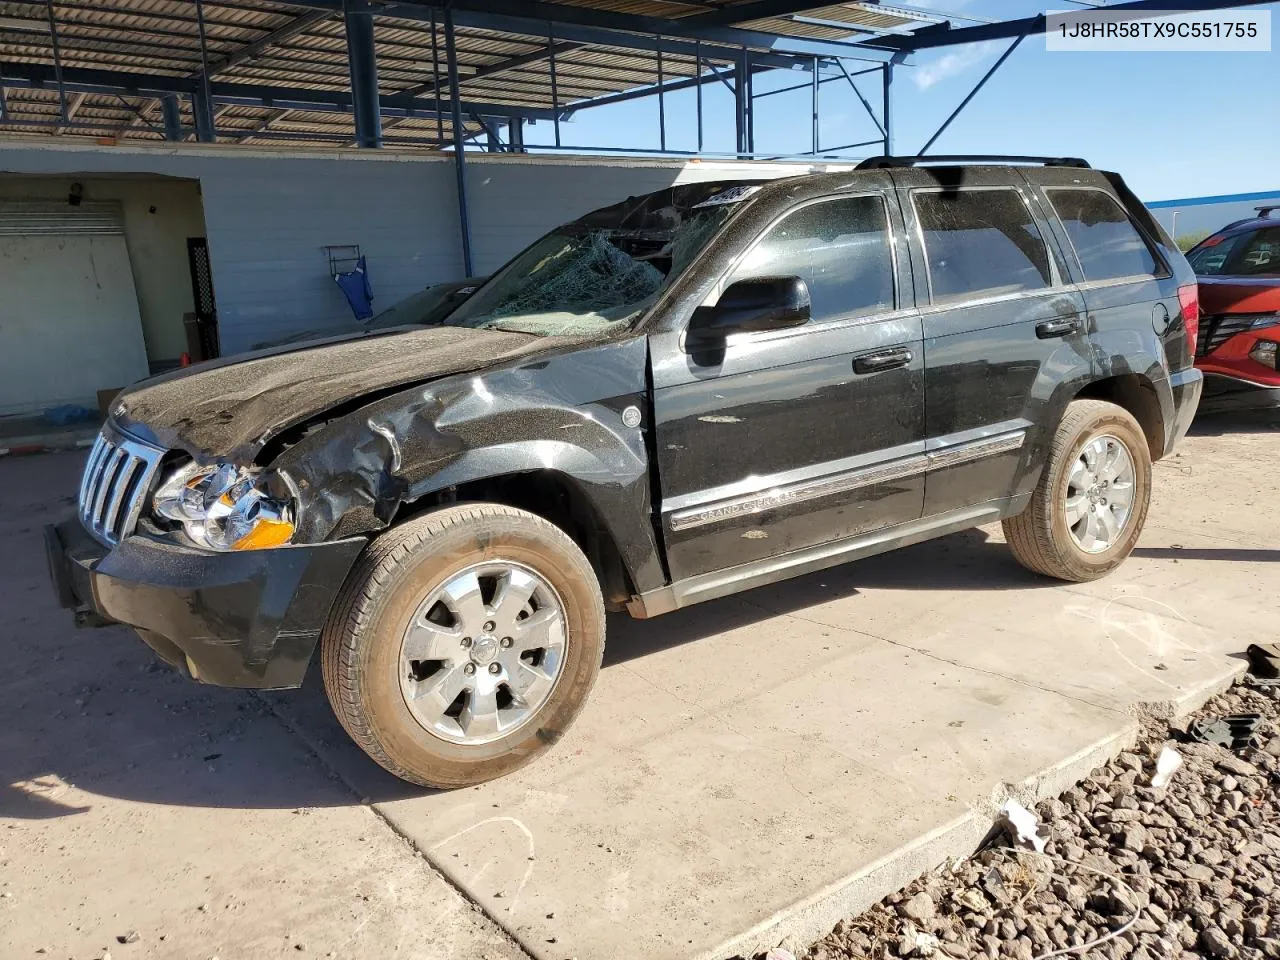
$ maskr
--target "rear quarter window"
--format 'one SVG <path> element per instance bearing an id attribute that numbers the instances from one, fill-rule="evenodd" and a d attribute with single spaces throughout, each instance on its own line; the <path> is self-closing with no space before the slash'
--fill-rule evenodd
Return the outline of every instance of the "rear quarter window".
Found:
<path id="1" fill-rule="evenodd" d="M 928 268 L 932 303 L 945 303 L 1047 288 L 1051 284 L 1048 250 L 1022 196 L 1012 188 L 996 187 L 949 191 L 913 190 L 912 200 L 920 227 Z"/>
<path id="2" fill-rule="evenodd" d="M 1048 188 L 1046 193 L 1070 240 L 1087 281 L 1096 281 L 1147 276 L 1163 276 L 1166 272 L 1147 242 L 1120 204 L 1106 192 L 1091 189 Z"/>

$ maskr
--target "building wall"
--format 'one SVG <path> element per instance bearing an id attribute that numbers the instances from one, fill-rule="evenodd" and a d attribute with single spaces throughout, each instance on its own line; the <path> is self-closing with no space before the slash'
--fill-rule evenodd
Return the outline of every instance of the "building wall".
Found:
<path id="1" fill-rule="evenodd" d="M 260 342 L 307 330 L 337 329 L 354 321 L 349 307 L 330 276 L 324 245 L 358 244 L 367 259 L 378 310 L 430 284 L 464 276 L 453 161 L 449 155 L 371 151 L 252 150 L 211 145 L 116 146 L 0 141 L 0 177 L 15 173 L 52 175 L 83 180 L 123 174 L 184 178 L 200 184 L 224 353 L 241 352 Z M 548 229 L 589 210 L 672 183 L 728 177 L 777 177 L 806 171 L 806 165 L 726 161 L 702 162 L 468 154 L 468 179 L 475 271 L 488 273 Z"/>
<path id="2" fill-rule="evenodd" d="M 1266 204 L 1280 205 L 1280 190 L 1267 192 L 1203 197 L 1163 201 L 1147 204 L 1164 228 L 1177 237 L 1211 233 L 1234 221 L 1257 216 L 1256 207 Z M 1271 215 L 1280 219 L 1280 210 Z"/>
<path id="3" fill-rule="evenodd" d="M 124 214 L 126 239 L 148 359 L 152 361 L 176 361 L 186 348 L 182 314 L 194 309 L 185 239 L 205 234 L 199 187 L 196 182 L 153 178 L 101 179 L 41 176 L 0 177 L 0 199 L 66 199 L 74 182 L 82 183 L 84 200 L 119 200 Z"/>
<path id="4" fill-rule="evenodd" d="M 474 269 L 479 274 L 489 274 L 549 229 L 596 209 L 638 195 L 676 184 L 723 178 L 767 179 L 804 173 L 810 165 L 789 163 L 722 161 L 663 161 L 487 155 L 468 160 L 468 195 L 471 213 Z M 823 170 L 848 168 L 844 165 L 822 165 Z"/>

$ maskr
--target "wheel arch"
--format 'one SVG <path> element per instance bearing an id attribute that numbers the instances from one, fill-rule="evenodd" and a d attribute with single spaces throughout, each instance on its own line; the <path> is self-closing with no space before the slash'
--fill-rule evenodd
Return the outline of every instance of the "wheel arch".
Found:
<path id="1" fill-rule="evenodd" d="M 1155 384 L 1146 376 L 1136 373 L 1126 373 L 1092 381 L 1079 390 L 1072 399 L 1098 399 L 1113 403 L 1129 412 L 1139 424 L 1147 441 L 1152 461 L 1160 460 L 1165 453 L 1167 431 L 1163 409 Z"/>
<path id="2" fill-rule="evenodd" d="M 394 528 L 410 518 L 446 505 L 476 502 L 496 503 L 526 511 L 547 520 L 568 535 L 584 553 L 596 574 L 607 608 L 618 611 L 638 591 L 632 559 L 620 544 L 620 537 L 627 535 L 608 520 L 602 507 L 572 475 L 557 469 L 539 468 L 494 473 L 477 476 L 431 490 L 400 504 L 387 526 Z"/>

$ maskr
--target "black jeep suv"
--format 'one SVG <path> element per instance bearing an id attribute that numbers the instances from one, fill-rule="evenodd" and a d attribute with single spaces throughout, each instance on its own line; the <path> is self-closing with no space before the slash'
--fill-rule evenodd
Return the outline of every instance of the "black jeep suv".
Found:
<path id="1" fill-rule="evenodd" d="M 554 230 L 517 256 L 439 325 L 200 365 L 143 383 L 121 396 L 87 462 L 77 518 L 47 530 L 55 586 L 80 623 L 129 623 L 166 660 L 209 684 L 267 688 L 299 686 L 317 644 L 329 699 L 346 730 L 380 765 L 414 783 L 456 788 L 510 772 L 558 740 L 583 705 L 600 667 L 608 608 L 643 617 L 999 519 L 1019 561 L 1043 575 L 1079 582 L 1106 574 L 1130 553 L 1146 519 L 1154 461 L 1168 454 L 1190 424 L 1202 386 L 1193 362 L 1197 282 L 1184 257 L 1118 177 L 1073 160 L 935 165 L 882 157 L 853 170 L 772 181 L 685 184 L 627 200 Z"/>

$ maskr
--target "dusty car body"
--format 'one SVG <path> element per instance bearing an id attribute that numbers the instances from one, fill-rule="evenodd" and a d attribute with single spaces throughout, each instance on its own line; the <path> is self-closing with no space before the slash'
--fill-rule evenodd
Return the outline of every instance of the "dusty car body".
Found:
<path id="1" fill-rule="evenodd" d="M 555 742 L 582 706 L 604 647 L 604 607 L 644 617 L 994 520 L 1006 520 L 1015 556 L 1037 572 L 1077 581 L 1102 575 L 1128 556 L 1145 517 L 1152 461 L 1166 455 L 1188 428 L 1202 379 L 1193 366 L 1195 280 L 1185 260 L 1119 178 L 1070 163 L 920 167 L 888 158 L 851 173 L 677 186 L 597 211 L 534 242 L 438 326 L 252 354 L 163 376 L 127 391 L 116 404 L 85 470 L 78 517 L 48 530 L 49 561 L 61 599 L 84 621 L 129 623 L 168 661 L 204 682 L 249 687 L 297 687 L 319 642 L 326 686 L 343 725 L 372 757 L 404 779 L 445 787 L 477 782 L 513 769 Z"/>

